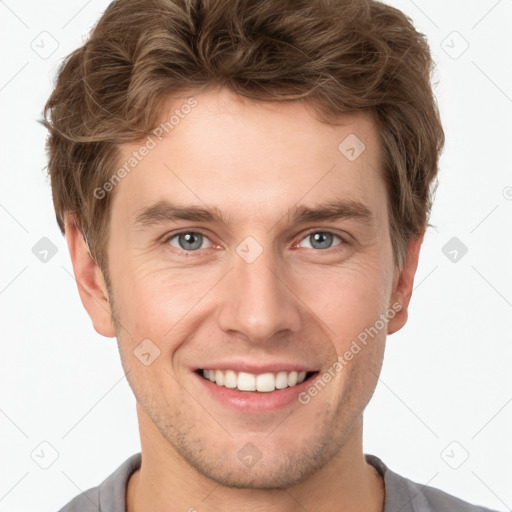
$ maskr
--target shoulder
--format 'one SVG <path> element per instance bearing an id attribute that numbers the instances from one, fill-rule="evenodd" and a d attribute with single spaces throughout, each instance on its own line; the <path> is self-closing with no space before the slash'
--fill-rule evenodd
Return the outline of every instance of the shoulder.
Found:
<path id="1" fill-rule="evenodd" d="M 133 455 L 126 460 L 98 486 L 89 489 L 76 496 L 63 507 L 58 512 L 99 512 L 108 510 L 110 512 L 125 512 L 126 508 L 126 504 L 125 500 L 127 483 L 132 473 L 140 467 L 142 454 L 138 453 Z"/>
<path id="2" fill-rule="evenodd" d="M 443 510 L 448 510 L 451 512 L 497 512 L 490 509 L 467 502 L 452 495 L 433 487 L 415 482 L 392 471 L 377 457 L 373 455 L 365 454 L 366 461 L 377 469 L 385 481 L 386 495 L 384 512 L 399 510 L 403 512 L 431 512 Z"/>
<path id="3" fill-rule="evenodd" d="M 99 486 L 90 489 L 76 496 L 63 507 L 58 512 L 100 512 L 99 503 Z"/>
<path id="4" fill-rule="evenodd" d="M 436 488 L 429 486 L 419 484 L 408 479 L 404 478 L 404 480 L 410 491 L 411 497 L 415 495 L 419 497 L 416 501 L 424 503 L 427 508 L 424 510 L 449 510 L 452 512 L 496 512 L 482 506 L 472 504 Z"/>

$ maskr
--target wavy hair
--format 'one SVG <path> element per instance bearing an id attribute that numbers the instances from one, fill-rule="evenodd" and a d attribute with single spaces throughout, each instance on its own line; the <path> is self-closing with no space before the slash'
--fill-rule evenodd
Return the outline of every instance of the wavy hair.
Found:
<path id="1" fill-rule="evenodd" d="M 50 130 L 47 142 L 48 167 L 57 222 L 64 233 L 66 215 L 70 214 L 76 219 L 94 257 L 108 277 L 105 249 L 109 231 L 109 211 L 113 192 L 99 200 L 92 191 L 104 184 L 115 172 L 121 143 L 141 141 L 156 125 L 160 106 L 174 94 L 190 94 L 208 87 L 226 87 L 247 99 L 267 101 L 305 101 L 314 106 L 321 119 L 334 124 L 341 114 L 351 111 L 364 111 L 372 114 L 380 139 L 388 198 L 390 231 L 396 266 L 404 263 L 409 239 L 423 235 L 428 223 L 438 166 L 438 159 L 444 145 L 444 135 L 431 82 L 431 75 L 434 67 L 426 37 L 417 31 L 409 17 L 397 9 L 372 0 L 117 0 L 110 4 L 82 46 L 71 53 L 60 66 L 55 87 L 45 106 L 43 124 Z"/>

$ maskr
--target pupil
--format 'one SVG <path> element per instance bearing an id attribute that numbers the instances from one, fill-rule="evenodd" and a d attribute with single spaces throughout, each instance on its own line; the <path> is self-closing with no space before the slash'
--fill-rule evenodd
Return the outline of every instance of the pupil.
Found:
<path id="1" fill-rule="evenodd" d="M 182 233 L 179 238 L 180 242 L 180 246 L 184 249 L 190 249 L 194 250 L 198 249 L 201 245 L 202 235 L 198 233 Z M 310 235 L 313 239 L 312 246 L 318 249 L 323 249 L 328 248 L 332 242 L 332 234 L 321 232 Z M 184 239 L 185 244 L 181 243 Z"/>
<path id="2" fill-rule="evenodd" d="M 313 236 L 313 240 L 312 246 L 315 248 L 322 249 L 329 248 L 329 246 L 332 242 L 332 234 L 328 233 L 318 232 L 320 233 L 314 233 Z M 318 246 L 314 244 L 319 244 L 319 246 Z"/>
<path id="3" fill-rule="evenodd" d="M 198 234 L 190 233 L 184 233 L 179 237 L 180 241 L 180 246 L 184 249 L 190 249 L 194 250 L 199 248 L 201 245 L 201 239 L 202 235 Z M 181 244 L 183 240 L 185 240 L 185 244 Z M 196 240 L 194 243 L 194 239 Z"/>

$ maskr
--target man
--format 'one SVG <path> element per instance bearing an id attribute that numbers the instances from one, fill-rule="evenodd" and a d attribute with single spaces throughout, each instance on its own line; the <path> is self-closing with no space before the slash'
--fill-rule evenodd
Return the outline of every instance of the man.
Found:
<path id="1" fill-rule="evenodd" d="M 123 368 L 136 398 L 142 448 L 99 486 L 76 497 L 62 511 L 144 512 L 161 510 L 376 511 L 484 510 L 435 489 L 414 483 L 389 470 L 381 460 L 362 451 L 362 416 L 375 388 L 383 359 L 386 337 L 404 326 L 444 137 L 430 82 L 432 63 L 426 40 L 400 11 L 374 1 L 117 0 L 109 6 L 85 44 L 70 55 L 61 68 L 55 89 L 45 108 L 50 172 L 57 219 L 67 240 L 82 301 L 98 334 L 117 338 Z"/>

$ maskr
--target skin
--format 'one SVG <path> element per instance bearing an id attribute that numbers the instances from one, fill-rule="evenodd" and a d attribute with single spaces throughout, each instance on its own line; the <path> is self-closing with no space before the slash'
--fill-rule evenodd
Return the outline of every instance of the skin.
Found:
<path id="1" fill-rule="evenodd" d="M 382 511 L 385 497 L 383 482 L 376 470 L 365 462 L 362 447 L 363 412 L 374 391 L 383 359 L 386 337 L 404 326 L 422 239 L 410 241 L 407 258 L 401 269 L 395 267 L 388 225 L 388 204 L 382 173 L 378 134 L 370 117 L 362 113 L 344 113 L 339 127 L 320 122 L 305 102 L 265 103 L 248 101 L 222 88 L 194 95 L 199 104 L 115 187 L 111 211 L 111 228 L 107 248 L 111 283 L 108 290 L 99 266 L 89 254 L 79 231 L 69 217 L 66 236 L 82 301 L 98 334 L 117 338 L 123 367 L 136 398 L 141 441 L 142 466 L 128 482 L 127 507 L 130 512 L 162 510 L 234 511 L 245 510 L 290 511 L 302 508 L 309 511 Z M 243 414 L 212 398 L 191 370 L 215 360 L 282 361 L 305 362 L 325 373 L 365 328 L 371 326 L 397 302 L 403 309 L 305 406 L 298 402 L 274 412 Z M 136 228 L 133 221 L 140 209 L 164 199 L 188 205 L 218 207 L 225 217 L 225 224 L 181 220 Z M 294 225 L 287 222 L 287 212 L 298 204 L 316 206 L 331 200 L 348 198 L 365 204 L 374 216 L 372 224 L 351 218 Z M 366 150 L 354 161 L 349 161 L 337 148 L 350 133 L 365 142 Z M 161 354 L 147 367 L 134 356 L 134 349 L 147 337 L 159 348 Z M 183 229 L 206 235 L 199 250 L 187 252 L 172 235 Z M 264 250 L 254 262 L 248 264 L 235 250 L 247 236 L 252 236 Z M 236 453 L 249 442 L 256 446 L 262 457 L 251 468 L 241 463 Z M 310 230 L 336 234 L 329 249 L 314 248 Z M 141 144 L 126 144 L 121 147 L 120 164 Z M 186 100 L 175 100 L 166 107 L 162 119 Z"/>

